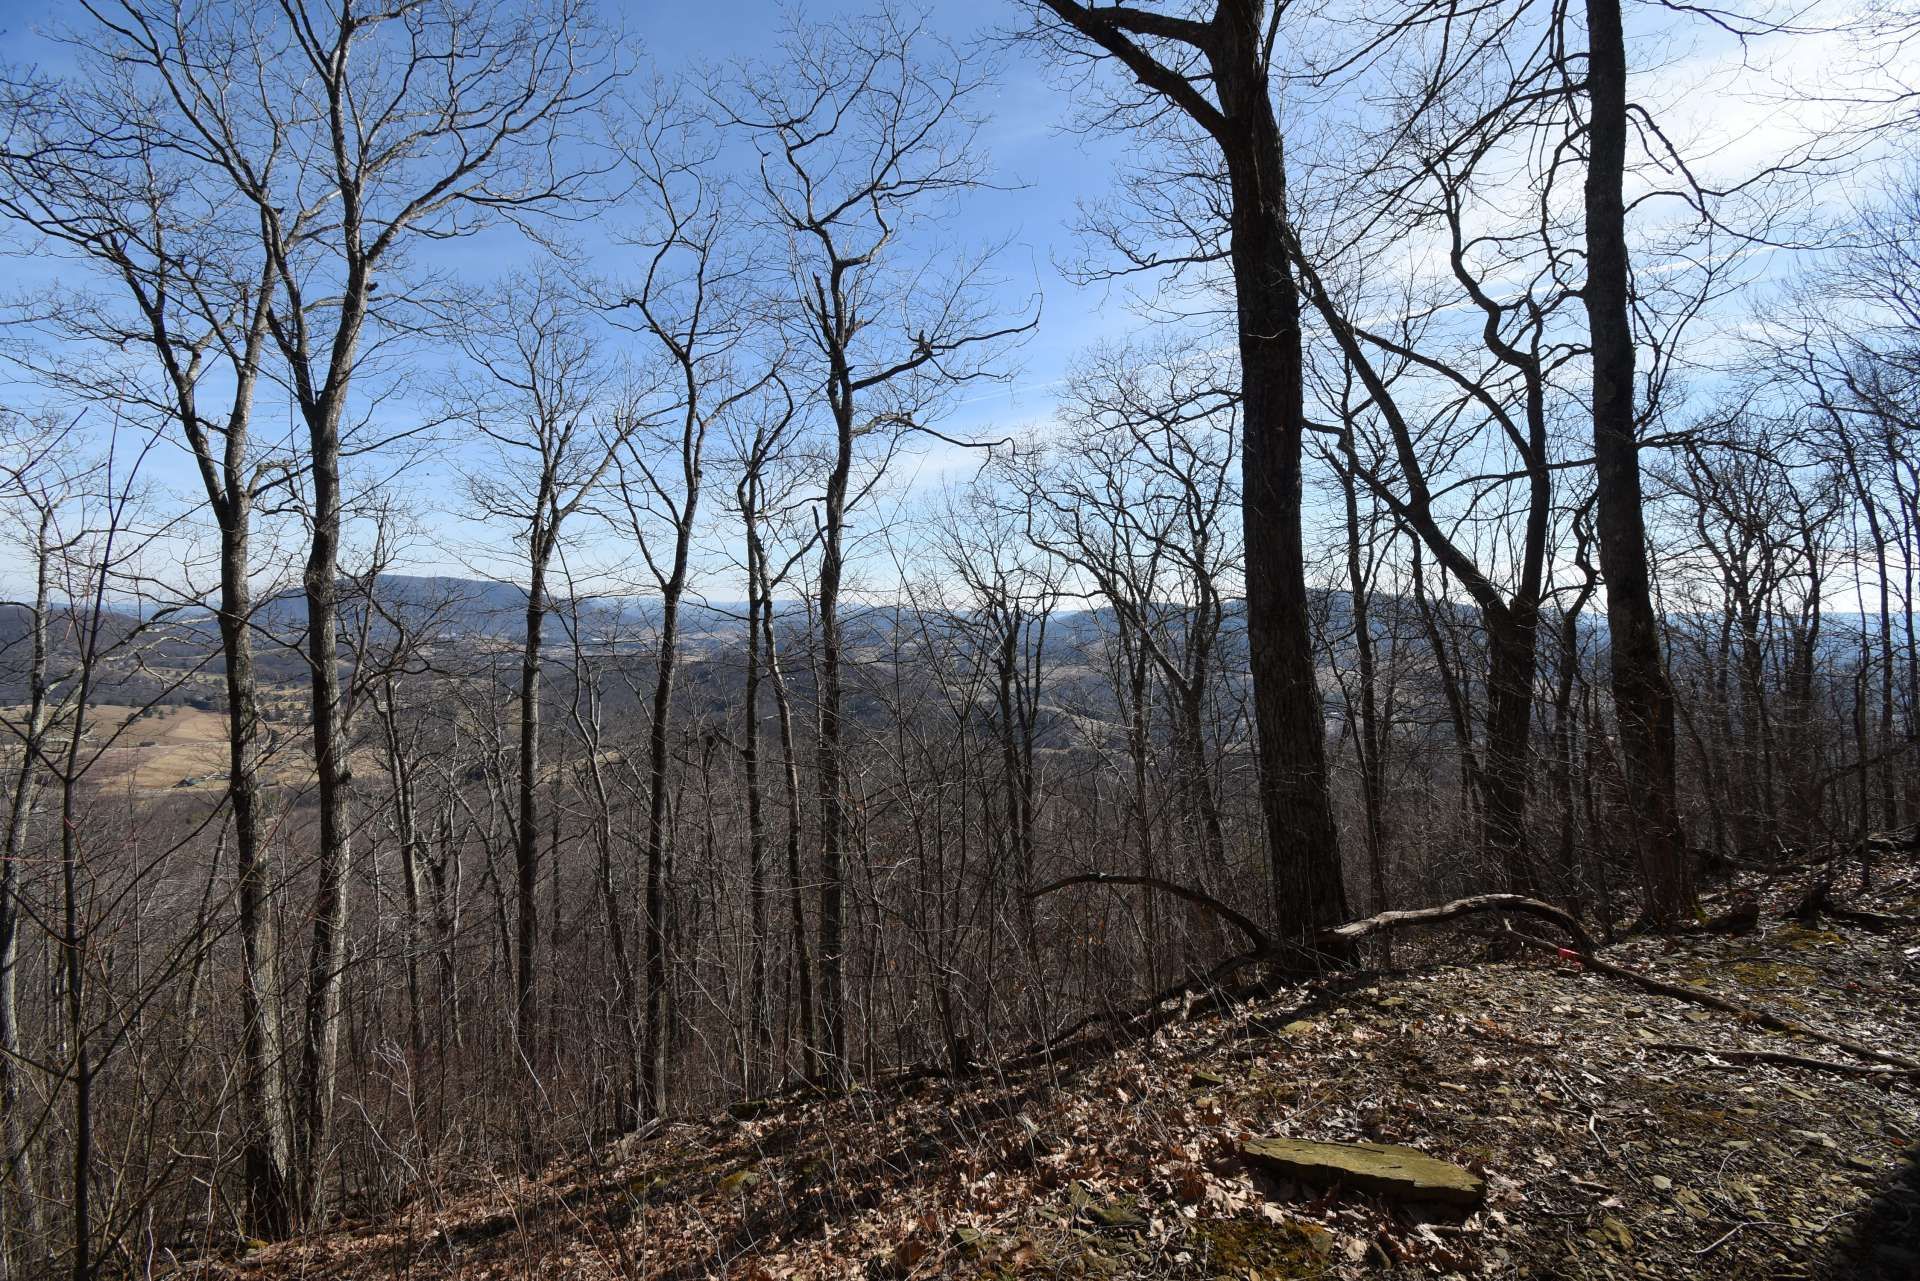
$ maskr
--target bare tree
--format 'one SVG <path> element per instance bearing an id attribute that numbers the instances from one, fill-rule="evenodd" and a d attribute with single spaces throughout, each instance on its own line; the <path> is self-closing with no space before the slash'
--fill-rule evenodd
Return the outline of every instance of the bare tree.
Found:
<path id="1" fill-rule="evenodd" d="M 1632 319 L 1632 290 L 1623 189 L 1631 124 L 1627 94 L 1628 66 L 1620 0 L 1587 0 L 1584 84 L 1589 113 L 1585 132 L 1588 154 L 1584 193 L 1587 277 L 1580 293 L 1587 313 L 1592 370 L 1591 404 L 1595 474 L 1595 526 L 1609 622 L 1612 689 L 1620 724 L 1622 762 L 1629 784 L 1639 798 L 1637 839 L 1648 919 L 1663 926 L 1678 923 L 1694 906 L 1693 872 L 1676 801 L 1674 700 L 1661 647 L 1660 618 L 1654 606 L 1646 544 L 1635 375 L 1637 350 Z"/>
<path id="2" fill-rule="evenodd" d="M 1271 863 L 1271 912 L 1278 936 L 1298 944 L 1301 962 L 1319 963 L 1318 947 L 1308 942 L 1319 929 L 1346 918 L 1347 902 L 1326 771 L 1324 720 L 1314 661 L 1301 525 L 1303 443 L 1305 427 L 1300 293 L 1292 271 L 1294 233 L 1289 222 L 1286 151 L 1269 81 L 1276 28 L 1284 9 L 1258 0 L 1220 0 L 1196 16 L 1138 6 L 1039 0 L 1043 33 L 1065 57 L 1112 59 L 1156 101 L 1204 132 L 1227 170 L 1222 206 L 1213 211 L 1226 227 L 1236 306 L 1242 424 L 1241 462 L 1248 638 L 1260 759 L 1260 789 Z"/>
<path id="3" fill-rule="evenodd" d="M 247 1188 L 252 1230 L 272 1238 L 290 1227 L 291 1121 L 285 1076 L 278 951 L 268 900 L 275 876 L 262 834 L 264 797 L 259 783 L 260 713 L 252 640 L 254 511 L 262 495 L 286 481 L 284 462 L 257 450 L 251 437 L 255 398 L 269 344 L 267 326 L 276 266 L 246 234 L 236 198 L 208 200 L 194 188 L 195 158 L 164 126 L 167 109 L 126 67 L 95 58 L 86 77 L 60 82 L 28 80 L 7 86 L 0 211 L 48 241 L 70 251 L 116 287 L 103 299 L 72 292 L 45 301 L 41 324 L 62 341 L 102 350 L 145 349 L 159 380 L 101 370 L 93 357 L 53 363 L 46 376 L 86 399 L 141 403 L 171 420 L 189 448 L 219 535 L 219 622 L 226 680 L 229 771 L 243 973 Z"/>
<path id="4" fill-rule="evenodd" d="M 556 556 L 563 555 L 570 521 L 604 497 L 603 483 L 642 424 L 628 390 L 614 400 L 616 372 L 598 350 L 585 304 L 555 277 L 547 274 L 510 281 L 493 300 L 462 308 L 459 340 L 466 357 L 486 379 L 451 407 L 449 416 L 492 446 L 465 474 L 466 489 L 478 512 L 511 528 L 516 559 L 527 575 L 518 693 L 518 754 L 515 802 L 509 818 L 514 840 L 516 892 L 514 1046 L 521 1070 L 537 1077 L 539 912 L 537 899 L 542 831 L 540 792 L 546 773 L 542 755 L 543 644 L 552 606 L 550 584 Z"/>
<path id="5" fill-rule="evenodd" d="M 296 1074 L 296 1200 L 304 1218 L 317 1208 L 336 1078 L 352 845 L 349 701 L 343 695 L 338 639 L 343 456 L 372 442 L 356 440 L 355 378 L 365 367 L 369 321 L 404 301 L 406 290 L 377 293 L 411 240 L 462 234 L 503 218 L 518 219 L 587 194 L 584 169 L 562 157 L 577 122 L 598 102 L 610 77 L 593 26 L 573 0 L 554 0 L 505 11 L 457 0 L 426 0 L 397 7 L 193 5 L 180 0 L 120 0 L 93 10 L 94 26 L 72 38 L 104 49 L 168 105 L 168 125 L 196 163 L 195 183 L 217 185 L 244 205 L 273 274 L 267 326 L 285 364 L 285 381 L 307 433 L 305 465 L 310 543 L 303 574 L 319 811 L 319 875 Z"/>
<path id="6" fill-rule="evenodd" d="M 16 1261 L 26 1270 L 51 1266 L 51 1247 L 34 1169 L 17 996 L 17 979 L 23 899 L 22 878 L 29 830 L 49 752 L 54 708 L 50 679 L 49 634 L 60 531 L 57 525 L 65 480 L 59 473 L 60 447 L 67 432 L 45 423 L 28 424 L 9 414 L 0 420 L 0 439 L 20 464 L 0 464 L 0 501 L 22 508 L 27 520 L 7 533 L 30 557 L 34 569 L 33 596 L 26 608 L 25 703 L 21 712 L 4 724 L 18 759 L 14 761 L 0 880 L 0 1145 L 0 1175 L 5 1181 L 5 1216 L 0 1218 L 0 1276 L 11 1276 Z"/>
<path id="7" fill-rule="evenodd" d="M 761 153 L 762 189 L 771 223 L 787 238 L 790 263 L 787 301 L 798 340 L 816 361 L 829 423 L 818 589 L 820 682 L 815 784 L 821 817 L 820 944 L 822 1033 L 829 1074 L 847 1074 L 844 908 L 847 813 L 842 752 L 843 716 L 841 602 L 857 454 L 878 444 L 887 449 L 910 433 L 930 431 L 948 392 L 957 385 L 991 375 L 999 348 L 1032 329 L 1038 318 L 998 325 L 991 317 L 986 293 L 991 254 L 966 257 L 946 272 L 909 235 L 953 196 L 984 183 L 968 109 L 986 81 L 969 59 L 889 11 L 829 30 L 797 27 L 789 31 L 778 67 L 746 69 L 720 106 L 726 121 L 750 134 Z"/>
<path id="8" fill-rule="evenodd" d="M 1168 696 L 1178 807 L 1199 857 L 1192 868 L 1204 887 L 1226 891 L 1229 873 L 1224 826 L 1215 787 L 1209 714 L 1222 672 L 1222 634 L 1227 622 L 1229 593 L 1241 573 L 1244 552 L 1231 526 L 1237 439 L 1237 396 L 1217 359 L 1169 344 L 1160 348 L 1126 347 L 1096 352 L 1073 376 L 1063 414 L 1067 427 L 1041 465 L 1015 477 L 1029 514 L 1028 535 L 1083 576 L 1115 614 L 1127 645 L 1136 645 Z"/>
<path id="9" fill-rule="evenodd" d="M 950 498 L 934 536 L 956 601 L 934 616 L 960 641 L 966 664 L 984 675 L 986 720 L 998 758 L 1000 805 L 995 826 L 1011 859 L 1012 916 L 1017 925 L 1017 941 L 1032 975 L 1043 972 L 1047 943 L 1038 929 L 1031 892 L 1039 883 L 1041 809 L 1046 799 L 1035 750 L 1048 720 L 1042 701 L 1048 680 L 1048 628 L 1061 597 L 1065 563 L 1029 537 L 1024 505 L 1010 506 L 982 489 Z M 948 1016 L 949 1061 L 956 1076 L 971 1070 L 970 1056 L 953 1018 Z M 1034 1026 L 1045 1027 L 1047 996 L 1040 983 L 1026 983 Z"/>
<path id="10" fill-rule="evenodd" d="M 749 302 L 740 221 L 731 215 L 735 192 L 711 174 L 712 141 L 700 120 L 671 99 L 656 105 L 627 146 L 638 184 L 642 224 L 629 241 L 639 260 L 637 281 L 620 293 L 618 303 L 664 364 L 671 407 L 628 442 L 618 456 L 621 525 L 636 546 L 659 595 L 658 634 L 649 726 L 647 855 L 643 949 L 647 974 L 638 1114 L 646 1120 L 659 1116 L 665 1104 L 667 1036 L 664 1005 L 668 992 L 669 770 L 682 603 L 687 592 L 704 483 L 709 436 L 768 383 L 775 367 L 753 347 L 761 331 Z M 666 547 L 656 552 L 654 525 L 667 525 Z"/>
<path id="11" fill-rule="evenodd" d="M 1447 259 L 1458 293 L 1404 306 L 1391 324 L 1356 324 L 1351 314 L 1393 303 L 1364 295 L 1346 304 L 1335 299 L 1319 267 L 1302 252 L 1298 266 L 1307 293 L 1334 339 L 1340 374 L 1330 374 L 1347 467 L 1422 541 L 1443 570 L 1461 584 L 1479 611 L 1486 638 L 1487 724 L 1485 761 L 1477 760 L 1464 714 L 1457 717 L 1463 755 L 1484 805 L 1483 839 L 1513 892 L 1537 894 L 1543 882 L 1525 823 L 1539 612 L 1543 596 L 1552 512 L 1551 377 L 1568 356 L 1550 333 L 1557 299 L 1525 290 L 1512 297 L 1496 296 L 1485 281 L 1510 265 L 1505 255 L 1493 257 L 1464 226 L 1471 162 L 1455 173 L 1444 158 L 1423 161 L 1439 188 L 1430 197 L 1444 231 Z M 1502 469 L 1436 482 L 1429 458 L 1461 453 L 1462 419 L 1492 435 Z M 1480 312 L 1482 358 L 1447 350 L 1459 340 L 1427 333 L 1430 321 L 1458 300 Z M 1476 556 L 1470 538 L 1488 510 L 1511 514 L 1520 531 L 1512 553 L 1498 542 Z M 1353 449 L 1356 420 L 1377 417 L 1384 429 L 1378 460 Z M 1511 556 L 1511 587 L 1499 584 L 1500 561 Z M 1518 502 L 1502 498 L 1515 481 L 1524 487 Z"/>
<path id="12" fill-rule="evenodd" d="M 119 1199 L 98 1187 L 99 1078 L 128 1040 L 142 993 L 131 1010 L 96 992 L 97 949 L 118 923 L 102 909 L 119 895 L 101 892 L 99 829 L 86 815 L 89 777 L 152 701 L 118 719 L 97 706 L 99 690 L 137 669 L 166 628 L 170 608 L 146 609 L 152 585 L 143 569 L 164 521 L 155 521 L 142 473 L 159 433 L 116 418 L 97 441 L 67 442 L 59 432 L 37 442 L 49 451 L 29 467 L 7 469 L 0 495 L 26 517 L 23 530 L 33 562 L 34 600 L 28 607 L 29 697 L 26 722 L 4 726 L 25 750 L 8 840 L 21 841 L 32 818 L 35 774 L 45 778 L 58 792 L 57 836 L 47 838 L 47 863 L 58 871 L 43 901 L 29 916 L 46 935 L 59 1025 L 52 1051 L 10 1060 L 10 1069 L 29 1064 L 45 1075 L 46 1109 L 33 1129 L 43 1129 L 52 1110 L 65 1105 L 66 1207 L 70 1229 L 65 1264 L 74 1281 L 91 1281 L 97 1264 L 125 1229 Z M 204 930 L 190 933 L 158 969 L 162 984 L 173 976 L 183 953 L 203 951 L 212 941 Z M 37 1269 L 57 1257 L 49 1241 L 28 1239 L 26 1255 Z M 123 873 L 137 884 L 165 860 L 161 858 Z M 8 885 L 10 909 L 18 905 L 18 878 Z M 13 1125 L 23 1097 L 15 1097 L 7 1119 Z M 43 1231 L 45 1216 L 34 1215 L 26 1226 Z M 12 914 L 7 925 L 16 932 L 21 917 Z M 172 691 L 162 681 L 156 699 Z"/>
<path id="13" fill-rule="evenodd" d="M 800 408 L 783 379 L 776 378 L 749 410 L 733 416 L 730 453 L 738 473 L 732 501 L 741 523 L 746 601 L 745 673 L 740 744 L 747 808 L 752 955 L 749 982 L 750 1048 L 742 1079 L 750 1096 L 758 1090 L 762 1060 L 772 1045 L 772 1005 L 768 967 L 773 935 L 769 912 L 772 885 L 762 767 L 762 680 L 772 689 L 777 719 L 785 816 L 784 859 L 791 959 L 786 977 L 789 1006 L 797 1009 L 800 1043 L 816 1048 L 811 951 L 807 936 L 801 864 L 804 816 L 792 718 L 776 631 L 779 588 L 789 581 L 817 540 L 809 531 L 790 552 L 777 541 L 781 529 L 790 527 L 803 500 L 797 498 L 794 453 Z M 783 1043 L 795 1020 L 783 1017 Z"/>

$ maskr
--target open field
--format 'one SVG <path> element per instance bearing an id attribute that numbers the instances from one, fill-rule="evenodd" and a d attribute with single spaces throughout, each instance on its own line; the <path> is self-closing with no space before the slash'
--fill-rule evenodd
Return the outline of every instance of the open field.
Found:
<path id="1" fill-rule="evenodd" d="M 218 792 L 224 788 L 228 770 L 225 713 L 176 704 L 146 708 L 101 702 L 90 707 L 87 740 L 102 755 L 87 772 L 89 783 L 153 794 L 190 789 Z M 312 774 L 305 739 L 271 722 L 265 728 L 267 755 L 261 775 L 269 787 L 300 784 Z M 24 716 L 24 707 L 6 707 L 4 715 L 10 719 Z"/>
<path id="2" fill-rule="evenodd" d="M 182 787 L 218 787 L 224 782 L 227 766 L 225 719 L 220 713 L 187 707 L 158 708 L 143 717 L 136 708 L 105 705 L 95 707 L 95 740 L 103 742 L 119 732 L 96 768 L 99 778 L 130 785 L 139 791 L 159 791 Z"/>

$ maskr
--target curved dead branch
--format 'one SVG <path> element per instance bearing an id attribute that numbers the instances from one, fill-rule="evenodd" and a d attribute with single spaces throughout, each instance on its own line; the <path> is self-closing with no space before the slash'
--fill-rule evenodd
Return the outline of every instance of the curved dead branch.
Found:
<path id="1" fill-rule="evenodd" d="M 1593 940 L 1574 916 L 1546 902 L 1517 894 L 1486 894 L 1471 896 L 1427 908 L 1388 911 L 1319 932 L 1318 941 L 1336 952 L 1359 940 L 1396 929 L 1445 923 L 1462 917 L 1490 913 L 1512 913 L 1543 919 L 1566 932 L 1581 955 L 1592 952 Z M 1172 881 L 1145 875 L 1092 872 L 1062 878 L 1030 892 L 1028 898 L 1036 898 L 1076 885 L 1108 885 L 1139 886 L 1171 894 L 1211 912 L 1240 930 L 1254 947 L 1254 959 L 1272 959 L 1285 954 L 1255 921 L 1210 895 Z"/>
<path id="2" fill-rule="evenodd" d="M 1516 894 L 1486 894 L 1466 897 L 1433 907 L 1389 911 L 1323 931 L 1322 938 L 1349 943 L 1394 929 L 1447 922 L 1461 917 L 1493 912 L 1527 915 L 1548 921 L 1567 933 L 1574 943 L 1576 951 L 1585 954 L 1593 951 L 1593 941 L 1578 920 L 1565 911 L 1543 901 Z"/>
<path id="3" fill-rule="evenodd" d="M 1208 894 L 1161 878 L 1140 875 L 1093 872 L 1065 877 L 1029 892 L 1028 898 L 1038 898 L 1072 886 L 1093 884 L 1106 885 L 1139 886 L 1164 892 L 1201 907 L 1233 925 L 1245 935 L 1256 951 L 1264 955 L 1274 954 L 1277 950 L 1268 935 L 1248 917 Z"/>

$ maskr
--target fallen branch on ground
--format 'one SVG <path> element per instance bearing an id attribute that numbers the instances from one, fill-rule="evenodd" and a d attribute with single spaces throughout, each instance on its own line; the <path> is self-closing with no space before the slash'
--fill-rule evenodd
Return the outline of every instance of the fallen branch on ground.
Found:
<path id="1" fill-rule="evenodd" d="M 1471 915 L 1494 912 L 1534 916 L 1556 925 L 1572 938 L 1578 952 L 1589 953 L 1595 944 L 1584 928 L 1571 914 L 1542 901 L 1515 894 L 1486 894 L 1464 898 L 1429 908 L 1387 911 L 1322 932 L 1322 937 L 1352 942 L 1389 930 L 1413 926 L 1436 924 Z"/>
<path id="2" fill-rule="evenodd" d="M 1862 1076 L 1890 1079 L 1900 1075 L 1894 1067 L 1884 1064 L 1860 1064 L 1812 1058 L 1778 1051 L 1723 1048 L 1676 1042 L 1653 1042 L 1648 1048 L 1713 1057 L 1730 1062 L 1756 1062 L 1799 1067 L 1845 1075 Z"/>
<path id="3" fill-rule="evenodd" d="M 1260 982 L 1234 990 L 1223 985 L 1236 972 L 1263 959 L 1260 952 L 1247 952 L 1228 958 L 1203 975 L 1194 975 L 1162 990 L 1128 1013 L 1105 1010 L 1084 1016 L 1050 1038 L 1033 1043 L 1001 1066 L 1003 1071 L 1023 1070 L 1069 1054 L 1078 1054 L 1146 1037 L 1171 1020 L 1226 1009 L 1233 1001 L 1247 999 L 1270 992 L 1271 984 Z M 1075 1045 L 1074 1040 L 1089 1027 L 1106 1023 L 1108 1032 Z M 1206 996 L 1197 1006 L 1191 1004 L 1192 997 L 1204 992 Z"/>
<path id="4" fill-rule="evenodd" d="M 1920 1075 L 1920 1062 L 1823 1031 L 1759 1008 L 1747 1005 L 1695 988 L 1662 980 L 1644 972 L 1596 957 L 1590 952 L 1574 952 L 1572 957 L 1591 970 L 1631 983 L 1646 991 L 1685 1002 L 1719 1010 L 1756 1023 L 1768 1029 L 1812 1040 L 1838 1048 L 1867 1061 L 1890 1065 L 1909 1075 Z M 1563 954 L 1570 950 L 1516 931 L 1511 935 L 1515 940 L 1533 948 Z"/>
<path id="5" fill-rule="evenodd" d="M 1727 910 L 1715 916 L 1683 929 L 1685 933 L 1706 934 L 1738 934 L 1747 932 L 1757 927 L 1760 913 L 1757 901 L 1751 895 L 1743 893 L 1737 895 Z"/>
<path id="6" fill-rule="evenodd" d="M 1840 921 L 1861 926 L 1874 931 L 1907 927 L 1920 926 L 1920 916 L 1883 914 L 1834 906 L 1827 909 L 1827 914 Z"/>
<path id="7" fill-rule="evenodd" d="M 1594 941 L 1570 913 L 1542 901 L 1518 894 L 1485 894 L 1463 898 L 1429 908 L 1392 910 L 1318 932 L 1317 943 L 1343 946 L 1394 929 L 1443 923 L 1467 916 L 1489 913 L 1510 913 L 1538 917 L 1567 932 L 1581 952 L 1591 951 Z M 1092 872 L 1065 877 L 1029 892 L 1028 898 L 1037 898 L 1077 885 L 1139 886 L 1168 893 L 1209 911 L 1239 929 L 1253 945 L 1253 958 L 1279 959 L 1285 953 L 1253 920 L 1208 894 L 1162 878 L 1141 875 Z"/>
<path id="8" fill-rule="evenodd" d="M 1224 960 L 1206 975 L 1187 978 L 1150 998 L 1128 1015 L 1116 1017 L 1108 1011 L 1087 1015 L 1053 1036 L 1032 1045 L 1003 1066 L 1005 1070 L 1036 1064 L 1055 1056 L 1091 1025 L 1106 1022 L 1111 1030 L 1076 1049 L 1147 1035 L 1180 1013 L 1166 1007 L 1169 1001 L 1206 993 L 1198 1009 L 1215 1010 L 1253 991 L 1270 991 L 1277 980 L 1289 972 L 1288 958 L 1298 959 L 1301 948 L 1281 950 L 1256 922 L 1210 895 L 1162 878 L 1131 874 L 1092 872 L 1065 877 L 1028 892 L 1030 900 L 1081 885 L 1131 886 L 1164 892 L 1196 905 L 1230 923 L 1252 943 L 1251 950 Z M 1574 916 L 1545 902 L 1515 894 L 1487 894 L 1464 898 L 1429 908 L 1388 911 L 1319 932 L 1316 941 L 1330 949 L 1343 950 L 1353 942 L 1396 929 L 1445 923 L 1464 917 L 1490 913 L 1512 913 L 1544 919 L 1565 931 L 1583 954 L 1593 949 L 1592 939 Z M 1230 977 L 1250 965 L 1279 962 L 1277 974 L 1237 994 L 1224 986 Z"/>
<path id="9" fill-rule="evenodd" d="M 1920 1062 L 1817 1029 L 1774 1013 L 1666 980 L 1595 956 L 1593 939 L 1573 916 L 1557 907 L 1519 894 L 1491 894 L 1467 897 L 1429 908 L 1389 911 L 1319 932 L 1322 943 L 1345 945 L 1389 930 L 1442 923 L 1480 914 L 1524 915 L 1546 920 L 1567 933 L 1574 946 L 1564 947 L 1509 929 L 1507 938 L 1567 957 L 1595 971 L 1630 983 L 1652 993 L 1728 1013 L 1772 1030 L 1833 1046 L 1868 1062 L 1885 1065 L 1907 1075 L 1920 1076 Z M 1282 955 L 1264 931 L 1249 918 L 1209 895 L 1161 878 L 1123 874 L 1089 873 L 1059 879 L 1028 894 L 1033 899 L 1071 886 L 1094 884 L 1141 886 L 1169 893 L 1211 911 L 1240 929 L 1254 945 L 1254 951 L 1227 963 L 1236 967 L 1262 959 L 1280 959 Z M 1150 1020 L 1155 1008 L 1172 994 L 1172 989 L 1127 1021 L 1134 1024 Z"/>
<path id="10" fill-rule="evenodd" d="M 1781 919 L 1791 919 L 1810 926 L 1822 915 L 1872 930 L 1890 929 L 1920 925 L 1920 917 L 1891 915 L 1846 908 L 1835 903 L 1832 898 L 1832 873 L 1826 870 L 1815 878 L 1807 891 L 1794 907 L 1781 914 Z"/>

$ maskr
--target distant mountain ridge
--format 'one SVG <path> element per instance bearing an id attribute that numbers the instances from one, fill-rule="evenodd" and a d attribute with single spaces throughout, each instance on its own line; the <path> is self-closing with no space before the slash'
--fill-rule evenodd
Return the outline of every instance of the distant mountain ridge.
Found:
<path id="1" fill-rule="evenodd" d="M 442 635 L 517 636 L 523 632 L 528 596 L 526 587 L 509 581 L 392 573 L 377 575 L 373 581 L 374 631 L 396 624 L 416 629 L 430 628 Z M 597 635 L 625 629 L 648 629 L 659 624 L 661 606 L 657 598 L 593 595 L 571 602 L 551 591 L 548 627 L 559 628 L 562 614 L 577 612 L 583 626 Z M 298 632 L 306 628 L 307 604 L 304 590 L 291 587 L 258 603 L 253 614 L 255 626 L 279 636 Z M 682 606 L 682 626 L 691 636 L 724 625 L 744 627 L 745 603 L 685 601 Z M 340 609 L 343 626 L 357 631 L 367 603 L 360 582 L 343 582 Z M 559 633 L 548 631 L 546 639 L 553 640 Z"/>

